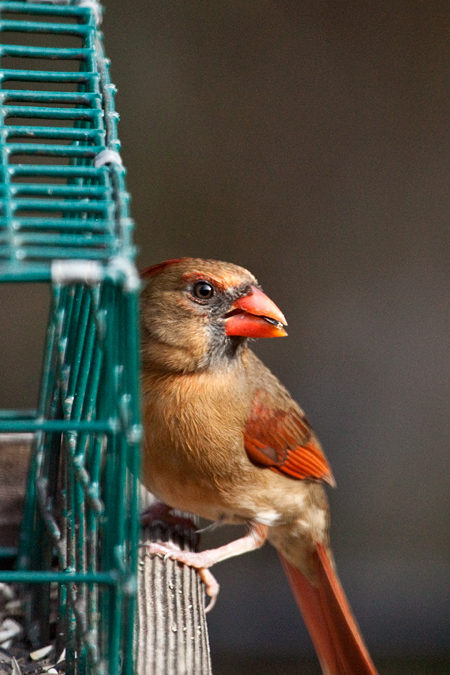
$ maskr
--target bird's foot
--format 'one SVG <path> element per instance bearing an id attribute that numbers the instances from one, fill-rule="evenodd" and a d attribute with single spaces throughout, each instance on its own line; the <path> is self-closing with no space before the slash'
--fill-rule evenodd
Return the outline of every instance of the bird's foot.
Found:
<path id="1" fill-rule="evenodd" d="M 210 567 L 218 561 L 215 554 L 216 550 L 209 550 L 201 552 L 184 551 L 176 544 L 172 542 L 166 542 L 162 543 L 149 543 L 144 545 L 150 553 L 161 555 L 166 559 L 169 558 L 185 564 L 198 570 Z"/>
<path id="2" fill-rule="evenodd" d="M 209 551 L 199 553 L 188 551 L 184 551 L 173 542 L 158 543 L 155 542 L 143 544 L 149 553 L 162 556 L 165 560 L 170 559 L 184 564 L 197 570 L 201 579 L 205 585 L 207 594 L 211 599 L 204 612 L 209 612 L 215 604 L 219 591 L 220 587 L 217 581 L 208 568 L 210 565 L 214 564 L 215 560 L 211 560 L 211 556 L 205 555 L 211 552 Z"/>

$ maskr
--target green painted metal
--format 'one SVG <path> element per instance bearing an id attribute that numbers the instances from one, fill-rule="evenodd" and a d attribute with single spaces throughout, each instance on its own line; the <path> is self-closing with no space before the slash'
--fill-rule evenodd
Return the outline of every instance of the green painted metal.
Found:
<path id="1" fill-rule="evenodd" d="M 134 258 L 124 168 L 120 163 L 100 164 L 95 159 L 107 148 L 118 153 L 120 146 L 117 136 L 117 114 L 114 109 L 114 86 L 110 83 L 108 63 L 103 54 L 101 36 L 95 22 L 95 13 L 90 8 L 69 4 L 0 2 L 0 36 L 24 36 L 21 44 L 0 44 L 2 62 L 7 58 L 48 59 L 49 70 L 6 68 L 0 69 L 0 139 L 1 143 L 0 190 L 0 278 L 9 281 L 16 275 L 21 279 L 50 279 L 50 261 L 55 258 L 109 260 L 114 254 Z M 78 47 L 48 47 L 27 44 L 36 34 L 43 40 L 55 36 L 76 38 L 81 42 Z M 74 65 L 71 71 L 59 69 L 67 61 Z M 22 13 L 28 20 L 17 20 Z"/>
<path id="2" fill-rule="evenodd" d="M 59 609 L 58 643 L 65 648 L 68 673 L 132 674 L 133 670 L 133 627 L 138 527 L 138 454 L 141 435 L 138 396 L 138 279 L 134 265 L 133 229 L 117 131 L 114 92 L 98 26 L 100 6 L 95 2 L 50 2 L 0 2 L 0 282 L 49 282 L 52 295 L 40 395 L 36 411 L 0 410 L 0 432 L 33 433 L 34 440 L 19 550 L 0 546 L 0 560 L 16 560 L 14 569 L 0 572 L 0 581 L 20 582 L 26 595 L 30 637 L 39 643 L 48 638 L 49 613 L 56 596 Z M 39 59 L 39 69 L 30 67 L 31 59 Z M 42 70 L 42 60 L 48 60 L 48 69 Z"/>

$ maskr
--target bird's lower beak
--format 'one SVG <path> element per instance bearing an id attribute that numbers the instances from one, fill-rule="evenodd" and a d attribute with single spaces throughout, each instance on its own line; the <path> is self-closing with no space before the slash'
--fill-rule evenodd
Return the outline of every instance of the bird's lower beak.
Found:
<path id="1" fill-rule="evenodd" d="M 269 297 L 256 287 L 252 286 L 249 293 L 235 301 L 229 311 L 225 316 L 226 334 L 229 336 L 237 336 L 257 338 L 270 337 L 282 337 L 287 335 L 285 328 L 287 324 L 285 317 Z"/>

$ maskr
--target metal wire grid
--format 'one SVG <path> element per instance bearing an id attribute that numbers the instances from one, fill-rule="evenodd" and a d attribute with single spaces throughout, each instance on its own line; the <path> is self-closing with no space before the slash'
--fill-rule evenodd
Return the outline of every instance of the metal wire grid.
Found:
<path id="1" fill-rule="evenodd" d="M 0 256 L 2 278 L 49 279 L 49 260 L 56 258 L 74 258 L 106 260 L 119 253 L 133 255 L 130 233 L 132 226 L 128 216 L 123 167 L 118 159 L 106 166 L 101 155 L 107 149 L 116 153 L 120 146 L 116 131 L 117 114 L 114 109 L 114 87 L 109 81 L 108 63 L 103 54 L 101 39 L 95 20 L 95 13 L 88 7 L 10 2 L 0 2 L 0 32 L 2 65 L 7 58 L 14 67 L 1 69 L 0 111 L 1 171 Z M 21 42 L 76 41 L 80 46 L 63 47 L 2 43 L 8 39 Z M 20 63 L 23 59 L 44 61 L 48 70 L 23 69 Z M 64 70 L 68 62 L 75 70 Z M 24 13 L 28 20 L 17 19 Z"/>
<path id="2" fill-rule="evenodd" d="M 52 281 L 52 299 L 38 412 L 0 411 L 0 431 L 35 433 L 34 451 L 31 463 L 19 553 L 15 571 L 0 572 L 0 581 L 21 582 L 27 589 L 30 636 L 37 641 L 46 640 L 50 613 L 58 608 L 57 635 L 60 649 L 65 648 L 68 673 L 132 673 L 133 665 L 132 649 L 137 538 L 137 495 L 138 447 L 141 434 L 138 405 L 137 279 L 133 263 L 132 228 L 117 135 L 113 93 L 96 19 L 95 2 L 86 7 L 0 1 L 0 33 L 9 33 L 15 44 L 1 44 L 1 55 L 18 59 L 56 59 L 54 70 L 24 70 L 19 67 L 1 68 L 0 113 L 1 163 L 0 281 Z M 74 36 L 82 41 L 81 47 L 23 45 L 31 34 L 41 38 Z M 79 61 L 79 72 L 63 71 L 61 59 Z M 30 82 L 42 87 L 31 90 L 20 88 Z M 21 122 L 45 119 L 47 126 Z M 6 558 L 14 552 L 0 549 L 0 557 Z"/>
<path id="3" fill-rule="evenodd" d="M 136 460 L 140 431 L 136 404 L 131 395 L 137 388 L 137 351 L 129 337 L 129 327 L 136 313 L 135 294 L 125 294 L 112 282 L 89 286 L 56 284 L 53 288 L 53 298 L 48 333 L 41 402 L 38 418 L 52 430 L 40 431 L 30 473 L 17 573 L 11 573 L 16 579 L 42 583 L 57 582 L 56 588 L 38 589 L 31 602 L 29 619 L 33 637 L 44 641 L 46 624 L 42 625 L 42 614 L 49 616 L 51 590 L 59 592 L 60 617 L 58 630 L 65 634 L 59 648 L 65 647 L 69 672 L 132 672 L 132 638 L 134 607 L 137 524 Z M 68 583 L 67 574 L 75 574 L 76 583 Z"/>

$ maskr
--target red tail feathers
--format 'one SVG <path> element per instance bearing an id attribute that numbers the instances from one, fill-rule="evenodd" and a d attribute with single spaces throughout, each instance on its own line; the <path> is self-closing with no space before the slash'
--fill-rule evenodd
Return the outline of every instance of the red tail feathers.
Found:
<path id="1" fill-rule="evenodd" d="M 281 556 L 280 557 L 297 603 L 299 607 L 315 647 L 323 670 L 324 675 L 379 675 L 366 648 L 341 586 L 324 547 L 318 543 L 316 557 L 317 575 L 318 581 L 317 586 L 313 586 L 304 575 Z"/>

